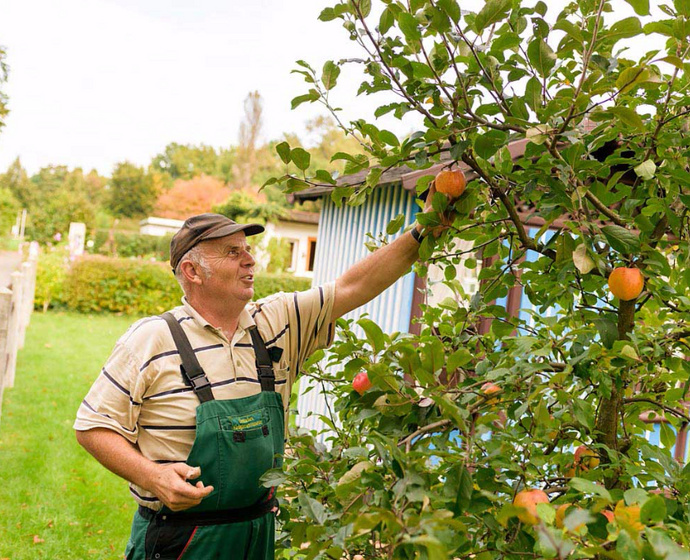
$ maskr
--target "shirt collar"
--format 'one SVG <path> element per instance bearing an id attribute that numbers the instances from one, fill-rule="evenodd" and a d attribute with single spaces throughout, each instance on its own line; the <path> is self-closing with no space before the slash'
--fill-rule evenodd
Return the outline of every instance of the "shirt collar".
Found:
<path id="1" fill-rule="evenodd" d="M 204 328 L 208 327 L 214 330 L 218 330 L 211 324 L 190 304 L 185 296 L 182 296 L 182 302 L 185 312 L 189 315 Z M 255 325 L 255 322 L 249 310 L 245 307 L 240 314 L 238 324 L 238 330 L 246 331 L 250 327 Z M 236 332 L 235 336 L 242 333 Z"/>

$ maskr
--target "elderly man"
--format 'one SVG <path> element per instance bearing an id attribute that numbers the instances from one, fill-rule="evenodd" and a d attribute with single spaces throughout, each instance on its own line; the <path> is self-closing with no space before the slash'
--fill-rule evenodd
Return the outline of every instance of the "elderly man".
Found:
<path id="1" fill-rule="evenodd" d="M 281 466 L 290 390 L 303 362 L 315 349 L 327 347 L 333 340 L 335 319 L 375 298 L 406 272 L 417 259 L 421 232 L 420 225 L 358 262 L 334 282 L 295 294 L 278 293 L 253 303 L 255 262 L 246 238 L 264 231 L 258 224 L 238 224 L 219 214 L 205 214 L 189 218 L 171 241 L 171 266 L 185 294 L 180 306 L 162 315 L 139 320 L 121 337 L 79 409 L 74 427 L 80 444 L 108 469 L 129 481 L 131 493 L 138 504 L 126 550 L 126 559 L 237 559 L 268 560 L 274 557 L 274 523 L 277 504 L 273 490 L 262 487 L 258 480 L 267 469 Z M 424 211 L 430 211 L 430 196 Z"/>

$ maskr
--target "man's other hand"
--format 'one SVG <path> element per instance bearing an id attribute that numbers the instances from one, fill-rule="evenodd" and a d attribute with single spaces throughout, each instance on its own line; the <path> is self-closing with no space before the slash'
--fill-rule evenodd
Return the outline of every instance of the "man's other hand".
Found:
<path id="1" fill-rule="evenodd" d="M 192 467 L 184 463 L 173 463 L 165 465 L 160 465 L 152 480 L 151 491 L 166 506 L 173 511 L 181 511 L 197 505 L 214 490 L 214 486 L 204 486 L 203 482 L 199 481 L 194 486 L 186 480 L 198 478 L 201 474 L 201 467 Z"/>

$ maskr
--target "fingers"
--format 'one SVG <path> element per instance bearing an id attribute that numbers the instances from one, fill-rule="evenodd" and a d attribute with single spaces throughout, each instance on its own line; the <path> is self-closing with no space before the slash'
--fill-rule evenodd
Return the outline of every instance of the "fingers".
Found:
<path id="1" fill-rule="evenodd" d="M 184 510 L 199 504 L 202 500 L 214 491 L 214 487 L 210 485 L 206 487 L 202 481 L 197 481 L 194 485 L 187 480 L 197 478 L 201 475 L 201 471 L 200 467 L 192 467 L 184 463 L 175 463 L 163 467 L 161 474 L 161 490 L 157 495 L 162 502 L 173 511 L 177 511 Z"/>

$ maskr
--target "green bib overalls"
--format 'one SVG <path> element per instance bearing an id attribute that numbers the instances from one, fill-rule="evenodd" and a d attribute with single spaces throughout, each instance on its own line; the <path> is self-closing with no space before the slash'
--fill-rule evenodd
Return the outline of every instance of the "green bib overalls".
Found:
<path id="1" fill-rule="evenodd" d="M 282 398 L 275 390 L 275 379 L 270 356 L 256 327 L 250 328 L 261 392 L 252 396 L 229 400 L 215 400 L 209 382 L 177 320 L 168 312 L 161 316 L 166 320 L 182 360 L 181 373 L 201 402 L 196 410 L 196 436 L 186 464 L 201 467 L 201 478 L 190 481 L 193 485 L 199 480 L 214 487 L 214 491 L 197 506 L 181 512 L 173 512 L 164 506 L 159 512 L 140 506 L 134 517 L 131 536 L 126 549 L 126 560 L 274 560 L 274 531 L 275 515 L 271 510 L 278 505 L 273 490 L 261 486 L 259 479 L 268 469 L 281 466 L 284 447 L 284 416 Z"/>

